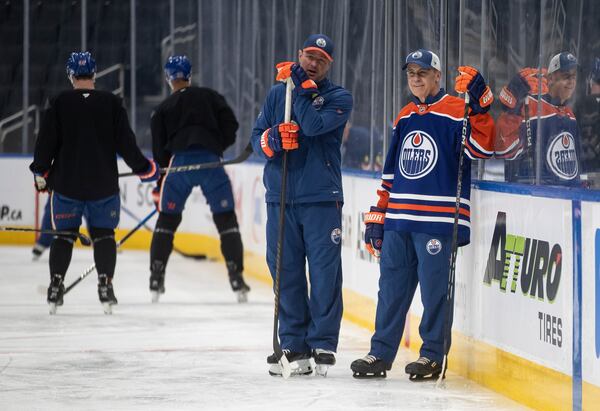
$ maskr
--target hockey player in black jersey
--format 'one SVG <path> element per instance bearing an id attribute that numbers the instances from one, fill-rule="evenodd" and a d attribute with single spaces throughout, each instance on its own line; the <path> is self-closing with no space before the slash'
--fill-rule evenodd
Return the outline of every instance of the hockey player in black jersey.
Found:
<path id="1" fill-rule="evenodd" d="M 94 257 L 98 274 L 98 294 L 106 314 L 112 313 L 112 305 L 117 303 L 112 284 L 116 261 L 116 245 L 113 233 L 119 222 L 120 204 L 118 180 L 117 153 L 143 181 L 156 181 L 159 174 L 155 162 L 146 158 L 139 149 L 120 99 L 109 92 L 94 90 L 96 66 L 90 52 L 76 52 L 71 54 L 67 62 L 67 75 L 73 86 L 73 90 L 65 91 L 50 100 L 48 108 L 45 112 L 35 147 L 34 158 L 30 168 L 34 175 L 34 181 L 37 191 L 50 191 L 52 227 L 57 230 L 78 232 L 82 217 L 85 213 L 93 243 Z M 56 307 L 63 304 L 64 280 L 71 259 L 74 239 L 56 236 L 50 247 L 49 267 L 51 280 L 47 296 L 51 314 L 56 313 Z"/>
<path id="2" fill-rule="evenodd" d="M 161 168 L 220 161 L 224 150 L 235 142 L 238 121 L 223 96 L 208 88 L 191 86 L 191 64 L 186 56 L 171 56 L 165 64 L 166 79 L 173 93 L 155 109 L 152 115 L 151 124 L 154 157 Z M 233 195 L 230 181 L 222 166 L 217 168 L 175 173 L 166 173 L 159 181 L 153 192 L 154 200 L 160 213 L 156 225 L 151 245 L 150 266 L 150 288 L 153 302 L 157 302 L 160 294 L 165 292 L 165 270 L 173 245 L 174 235 L 182 219 L 182 214 L 187 198 L 195 186 L 200 186 L 213 215 L 213 219 L 220 236 L 222 253 L 226 262 L 230 283 L 240 302 L 246 302 L 249 289 L 243 278 L 243 247 L 235 212 Z"/>

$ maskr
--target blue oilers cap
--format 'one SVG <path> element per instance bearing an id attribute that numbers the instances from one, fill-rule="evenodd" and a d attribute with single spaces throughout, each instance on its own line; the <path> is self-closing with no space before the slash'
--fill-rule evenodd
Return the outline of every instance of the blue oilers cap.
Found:
<path id="1" fill-rule="evenodd" d="M 173 56 L 169 57 L 164 67 L 166 78 L 170 81 L 177 79 L 185 80 L 189 80 L 191 76 L 191 71 L 192 67 L 190 62 L 186 55 L 180 56 Z"/>
<path id="2" fill-rule="evenodd" d="M 431 51 L 426 49 L 419 49 L 414 51 L 407 55 L 405 62 L 401 70 L 405 70 L 409 64 L 413 63 L 418 65 L 426 69 L 435 69 L 441 72 L 441 66 L 439 57 Z"/>
<path id="3" fill-rule="evenodd" d="M 323 34 L 313 34 L 308 37 L 305 41 L 303 45 L 303 51 L 308 51 L 312 50 L 320 52 L 330 61 L 333 61 L 333 57 L 334 45 L 333 41 L 327 36 Z"/>
<path id="4" fill-rule="evenodd" d="M 96 71 L 96 64 L 94 60 L 89 52 L 73 52 L 68 59 L 66 65 L 66 72 L 69 77 L 92 76 Z"/>
<path id="5" fill-rule="evenodd" d="M 576 57 L 572 53 L 568 52 L 562 52 L 555 55 L 550 61 L 547 72 L 551 74 L 556 71 L 568 71 L 574 68 L 578 65 Z"/>

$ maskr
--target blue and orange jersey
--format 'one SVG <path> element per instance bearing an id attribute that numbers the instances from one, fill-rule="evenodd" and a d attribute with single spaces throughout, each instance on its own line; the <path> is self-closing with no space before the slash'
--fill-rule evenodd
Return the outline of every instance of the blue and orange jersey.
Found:
<path id="1" fill-rule="evenodd" d="M 442 88 L 436 96 L 430 96 L 423 105 L 414 100 L 402 109 L 396 119 L 392 139 L 383 170 L 379 207 L 386 209 L 385 230 L 417 232 L 450 236 L 453 228 L 456 200 L 459 158 L 462 136 L 464 112 L 464 100 L 447 94 Z M 488 114 L 470 114 L 468 118 L 459 213 L 458 245 L 467 245 L 470 240 L 470 179 L 471 159 L 488 159 L 495 153 L 493 148 L 495 129 L 493 118 Z"/>
<path id="2" fill-rule="evenodd" d="M 537 96 L 527 96 L 529 104 L 528 114 L 524 103 L 512 110 L 507 110 L 499 116 L 497 124 L 496 157 L 508 159 L 505 172 L 507 181 L 530 183 L 534 181 L 536 171 L 535 162 L 535 151 L 538 147 L 537 141 L 539 127 L 541 140 L 539 146 L 541 153 L 542 165 L 539 178 L 540 184 L 557 185 L 580 186 L 580 160 L 581 154 L 579 132 L 575 115 L 569 107 L 556 101 L 547 93 L 538 101 Z"/>

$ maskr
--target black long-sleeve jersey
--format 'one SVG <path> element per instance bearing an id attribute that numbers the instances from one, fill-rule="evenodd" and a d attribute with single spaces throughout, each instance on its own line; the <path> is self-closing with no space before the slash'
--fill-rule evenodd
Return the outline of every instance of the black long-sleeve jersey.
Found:
<path id="1" fill-rule="evenodd" d="M 48 108 L 44 113 L 39 134 L 35 146 L 34 159 L 30 167 L 31 171 L 42 174 L 49 172 L 47 179 L 49 189 L 68 197 L 79 200 L 95 200 L 108 197 L 119 192 L 118 179 L 117 153 L 135 173 L 142 173 L 150 168 L 150 162 L 141 152 L 136 143 L 135 136 L 130 127 L 126 112 L 122 105 L 121 99 L 108 92 L 84 89 L 75 89 L 61 93 L 51 100 Z"/>
<path id="2" fill-rule="evenodd" d="M 225 149 L 234 143 L 238 126 L 235 115 L 223 96 L 209 88 L 191 86 L 179 90 L 163 101 L 152 114 L 151 125 L 154 158 L 161 167 L 167 167 L 172 153 L 195 147 L 205 148 L 221 156 Z"/>

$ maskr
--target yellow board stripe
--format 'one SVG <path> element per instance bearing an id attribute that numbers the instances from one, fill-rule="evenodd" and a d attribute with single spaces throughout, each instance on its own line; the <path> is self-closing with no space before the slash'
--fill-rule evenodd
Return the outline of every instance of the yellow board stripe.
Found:
<path id="1" fill-rule="evenodd" d="M 540 410 L 563 410 L 572 408 L 572 380 L 569 376 L 502 350 L 489 344 L 474 339 L 457 332 L 453 332 L 453 343 L 449 363 L 450 370 L 493 390 L 529 407 Z M 344 319 L 370 330 L 374 331 L 375 303 L 372 299 L 348 289 L 344 289 Z M 219 239 L 204 235 L 177 232 L 175 246 L 184 252 L 193 253 L 205 253 L 209 258 L 222 260 Z M 245 252 L 245 274 L 266 284 L 272 284 L 264 255 Z M 600 402 L 600 387 L 583 381 L 583 410 L 595 410 Z M 32 245 L 34 241 L 34 233 L 0 232 L 0 244 L 25 244 Z M 149 249 L 152 233 L 146 230 L 140 230 L 123 245 L 123 249 Z M 419 317 L 411 314 L 407 320 L 410 338 L 409 348 L 417 353 L 421 343 L 418 331 Z M 117 238 L 122 238 L 129 230 L 119 229 L 116 234 Z"/>

